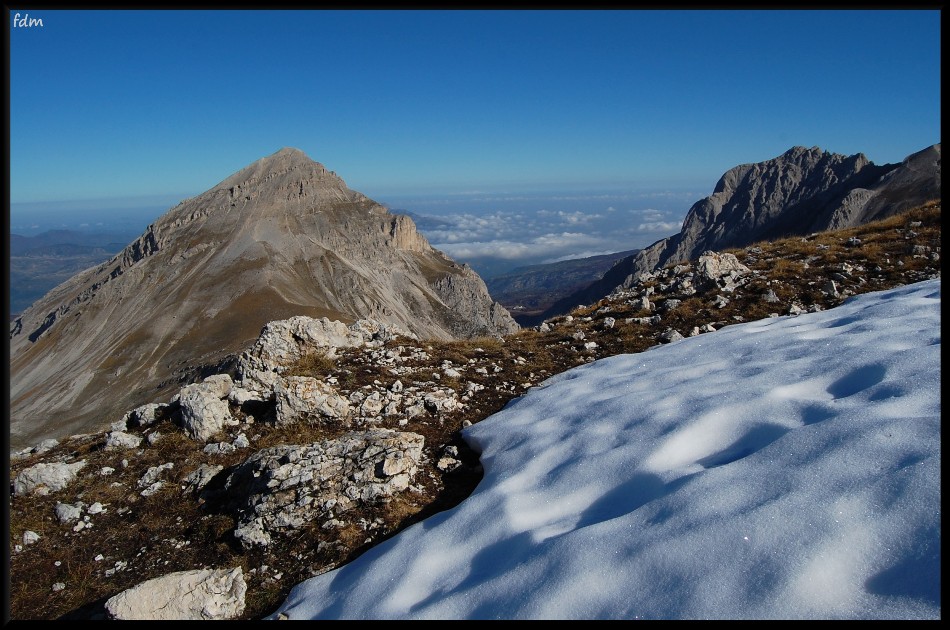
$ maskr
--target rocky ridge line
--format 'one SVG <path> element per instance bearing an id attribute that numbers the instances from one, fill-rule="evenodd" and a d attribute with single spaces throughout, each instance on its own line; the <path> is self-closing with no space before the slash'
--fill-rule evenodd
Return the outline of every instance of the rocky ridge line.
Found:
<path id="1" fill-rule="evenodd" d="M 739 165 L 726 172 L 715 186 L 713 194 L 695 203 L 688 212 L 679 233 L 658 241 L 635 254 L 619 261 L 599 280 L 558 302 L 544 313 L 544 317 L 552 317 L 580 305 L 593 303 L 619 287 L 630 288 L 639 274 L 651 272 L 670 264 L 694 260 L 703 251 L 741 247 L 760 241 L 852 227 L 884 218 L 941 197 L 940 159 L 942 147 L 939 143 L 907 157 L 901 164 L 875 165 L 862 154 L 847 156 L 813 148 L 794 147 L 778 157 L 759 163 Z"/>

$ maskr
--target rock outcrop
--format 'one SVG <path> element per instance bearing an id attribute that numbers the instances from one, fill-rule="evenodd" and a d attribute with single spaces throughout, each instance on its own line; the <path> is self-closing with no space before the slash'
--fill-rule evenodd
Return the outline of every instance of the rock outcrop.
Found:
<path id="1" fill-rule="evenodd" d="M 309 355 L 318 354 L 331 358 L 335 356 L 337 349 L 366 346 L 377 347 L 397 337 L 416 338 L 413 334 L 393 325 L 388 325 L 372 320 L 361 319 L 348 326 L 342 322 L 325 318 L 317 319 L 305 316 L 296 316 L 288 319 L 269 322 L 262 330 L 256 342 L 241 354 L 236 365 L 236 371 L 242 381 L 242 387 L 253 392 L 269 391 L 276 383 L 278 375 L 288 366 Z"/>
<path id="2" fill-rule="evenodd" d="M 686 214 L 681 231 L 619 261 L 599 280 L 558 302 L 544 313 L 544 319 L 564 313 L 577 306 L 596 302 L 618 287 L 631 287 L 638 275 L 675 263 L 695 260 L 702 251 L 741 247 L 760 241 L 856 226 L 892 215 L 941 197 L 940 144 L 936 144 L 906 158 L 901 164 L 875 165 L 862 154 L 847 156 L 814 148 L 794 147 L 782 155 L 768 161 L 734 167 L 722 176 L 711 195 L 695 203 Z"/>
<path id="3" fill-rule="evenodd" d="M 504 335 L 519 328 L 509 314 L 490 298 L 484 283 L 474 271 L 432 248 L 407 216 L 389 214 L 386 208 L 346 186 L 341 178 L 296 149 L 284 149 L 245 168 L 205 192 L 170 209 L 117 256 L 68 280 L 37 301 L 10 325 L 11 449 L 39 442 L 42 438 L 100 429 L 128 409 L 154 400 L 241 353 L 268 322 L 298 315 L 351 322 L 364 317 L 408 330 L 421 338 L 445 339 Z"/>
<path id="4" fill-rule="evenodd" d="M 258 451 L 233 470 L 224 481 L 222 489 L 208 488 L 201 494 L 206 500 L 221 503 L 236 512 L 238 522 L 234 536 L 246 547 L 269 545 L 272 535 L 298 528 L 320 518 L 322 527 L 331 527 L 339 523 L 333 516 L 345 512 L 355 505 L 381 502 L 408 488 L 419 467 L 424 440 L 419 434 L 382 429 L 348 432 L 339 438 L 306 445 L 282 445 Z"/>
<path id="5" fill-rule="evenodd" d="M 246 588 L 242 567 L 230 569 L 206 569 L 176 572 L 146 581 L 111 598 L 104 604 L 111 619 L 126 620 L 224 620 L 237 618 L 244 612 Z"/>

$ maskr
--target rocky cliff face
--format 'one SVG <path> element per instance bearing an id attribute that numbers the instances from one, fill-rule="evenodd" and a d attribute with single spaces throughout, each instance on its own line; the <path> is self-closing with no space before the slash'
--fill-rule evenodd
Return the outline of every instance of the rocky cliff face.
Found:
<path id="1" fill-rule="evenodd" d="M 734 167 L 722 176 L 711 195 L 695 203 L 688 212 L 680 232 L 619 261 L 598 281 L 558 302 L 543 314 L 548 317 L 563 313 L 576 306 L 595 302 L 619 287 L 629 289 L 639 274 L 650 272 L 672 263 L 695 260 L 703 251 L 739 247 L 763 240 L 857 226 L 877 219 L 881 219 L 941 197 L 940 143 L 907 157 L 901 164 L 875 165 L 862 154 L 846 156 L 814 148 L 794 147 L 782 155 L 768 161 Z"/>
<path id="2" fill-rule="evenodd" d="M 11 323 L 11 448 L 22 447 L 46 437 L 99 429 L 120 417 L 124 410 L 160 397 L 177 386 L 179 376 L 233 356 L 255 340 L 265 323 L 299 315 L 351 322 L 364 317 L 399 326 L 420 337 L 442 339 L 506 334 L 519 328 L 506 310 L 490 299 L 484 283 L 475 272 L 432 248 L 407 216 L 394 215 L 361 193 L 349 189 L 338 176 L 296 149 L 284 149 L 246 167 L 204 193 L 173 207 L 111 261 L 76 275 L 47 294 Z"/>

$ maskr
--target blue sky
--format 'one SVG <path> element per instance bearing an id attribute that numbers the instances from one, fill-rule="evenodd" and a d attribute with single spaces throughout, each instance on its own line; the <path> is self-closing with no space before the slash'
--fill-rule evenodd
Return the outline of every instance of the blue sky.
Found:
<path id="1" fill-rule="evenodd" d="M 769 159 L 798 144 L 846 154 L 862 152 L 876 163 L 895 162 L 940 140 L 940 12 L 936 10 L 782 11 L 749 10 L 501 11 L 69 11 L 12 9 L 43 21 L 43 27 L 10 27 L 10 196 L 12 213 L 40 210 L 46 202 L 77 202 L 73 207 L 107 206 L 109 198 L 165 199 L 165 207 L 202 192 L 248 164 L 285 146 L 297 147 L 342 176 L 350 187 L 395 206 L 426 197 L 493 194 L 679 190 L 696 194 L 676 209 L 681 220 L 692 201 L 709 194 L 722 173 L 735 165 Z"/>

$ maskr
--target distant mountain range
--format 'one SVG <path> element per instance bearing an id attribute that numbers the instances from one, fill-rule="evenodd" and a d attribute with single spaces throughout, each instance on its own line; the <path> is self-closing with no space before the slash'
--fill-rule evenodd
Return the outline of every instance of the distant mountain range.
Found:
<path id="1" fill-rule="evenodd" d="M 129 408 L 155 400 L 208 366 L 219 365 L 255 341 L 266 323 L 298 315 L 351 322 L 365 317 L 394 325 L 420 337 L 444 340 L 503 335 L 519 328 L 503 306 L 491 300 L 483 281 L 469 266 L 459 264 L 431 247 L 408 217 L 389 213 L 383 206 L 347 187 L 341 178 L 297 149 L 284 149 L 246 167 L 205 192 L 170 209 L 116 256 L 61 283 L 11 322 L 11 445 L 29 444 L 44 436 L 99 429 Z"/>
<path id="2" fill-rule="evenodd" d="M 32 236 L 10 235 L 10 252 L 11 256 L 36 255 L 43 255 L 47 254 L 46 248 L 63 245 L 72 245 L 78 248 L 96 248 L 113 249 L 117 253 L 139 234 L 121 232 L 107 231 L 87 232 L 68 230 L 51 230 Z M 73 249 L 64 251 L 78 252 L 83 250 Z"/>

